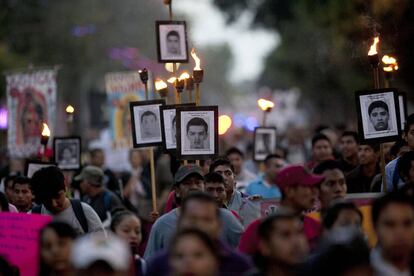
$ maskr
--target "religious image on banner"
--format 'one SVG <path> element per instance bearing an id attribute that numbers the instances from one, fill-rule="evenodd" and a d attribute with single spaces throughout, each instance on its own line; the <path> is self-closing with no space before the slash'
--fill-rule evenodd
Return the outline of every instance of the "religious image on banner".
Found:
<path id="1" fill-rule="evenodd" d="M 116 147 L 128 147 L 132 145 L 131 122 L 129 106 L 129 102 L 132 102 L 144 100 L 144 92 L 145 94 L 144 86 L 141 81 L 138 72 L 120 72 L 118 73 L 108 73 L 105 77 L 109 112 L 109 116 L 112 139 Z"/>
<path id="2" fill-rule="evenodd" d="M 8 148 L 10 156 L 20 158 L 26 158 L 34 155 L 39 151 L 41 134 L 43 123 L 47 123 L 53 134 L 55 116 L 56 100 L 56 70 L 42 70 L 29 73 L 17 73 L 6 76 L 7 86 L 7 100 L 10 117 L 8 132 Z"/>

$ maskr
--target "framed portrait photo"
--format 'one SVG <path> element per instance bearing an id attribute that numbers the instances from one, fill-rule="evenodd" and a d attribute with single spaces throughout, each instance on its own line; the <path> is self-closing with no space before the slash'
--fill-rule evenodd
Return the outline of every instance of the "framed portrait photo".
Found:
<path id="1" fill-rule="evenodd" d="M 275 151 L 276 147 L 276 136 L 277 132 L 275 127 L 257 127 L 254 131 L 254 160 L 257 161 L 264 161 L 267 155 L 271 154 Z"/>
<path id="2" fill-rule="evenodd" d="M 398 139 L 401 135 L 401 124 L 399 102 L 398 97 L 398 93 L 395 89 L 389 88 L 387 89 L 379 89 L 358 91 L 355 93 L 358 118 L 358 124 L 360 140 L 361 143 L 378 143 L 394 141 Z"/>
<path id="3" fill-rule="evenodd" d="M 400 114 L 401 129 L 403 132 L 405 124 L 407 116 L 407 104 L 406 93 L 404 92 L 399 91 L 398 94 L 398 98 Z"/>
<path id="4" fill-rule="evenodd" d="M 25 175 L 30 178 L 32 177 L 35 172 L 43 168 L 51 166 L 55 166 L 58 164 L 51 162 L 46 162 L 35 160 L 27 160 L 26 162 L 25 171 Z"/>
<path id="5" fill-rule="evenodd" d="M 189 104 L 168 105 L 160 106 L 161 124 L 162 138 L 163 144 L 163 148 L 165 152 L 175 152 L 177 147 L 177 126 L 176 113 L 176 109 L 180 107 L 192 107 L 196 105 L 193 103 L 187 103 Z"/>
<path id="6" fill-rule="evenodd" d="M 200 106 L 198 107 L 179 107 L 176 112 L 177 124 L 177 154 L 178 158 L 188 160 L 201 160 L 210 159 L 218 155 L 218 106 Z"/>
<path id="7" fill-rule="evenodd" d="M 188 63 L 188 48 L 187 44 L 186 21 L 156 21 L 157 43 L 158 61 L 161 63 L 177 62 L 184 63 Z"/>
<path id="8" fill-rule="evenodd" d="M 133 144 L 134 148 L 162 145 L 160 107 L 160 106 L 165 105 L 165 99 L 159 99 L 161 100 L 140 101 L 134 102 L 130 102 L 131 123 L 133 140 Z"/>
<path id="9" fill-rule="evenodd" d="M 65 170 L 76 170 L 80 169 L 81 165 L 81 137 L 55 137 L 53 141 L 54 157 L 55 162 L 60 169 Z"/>

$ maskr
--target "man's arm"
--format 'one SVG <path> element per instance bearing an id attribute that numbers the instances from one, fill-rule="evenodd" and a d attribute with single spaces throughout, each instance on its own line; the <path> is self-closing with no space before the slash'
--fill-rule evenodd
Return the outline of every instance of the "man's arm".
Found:
<path id="1" fill-rule="evenodd" d="M 221 222 L 223 226 L 222 233 L 222 237 L 224 241 L 228 243 L 231 247 L 235 248 L 238 246 L 239 242 L 241 236 L 244 231 L 244 229 L 242 225 L 232 213 L 226 209 L 221 208 L 220 211 L 220 216 Z"/>

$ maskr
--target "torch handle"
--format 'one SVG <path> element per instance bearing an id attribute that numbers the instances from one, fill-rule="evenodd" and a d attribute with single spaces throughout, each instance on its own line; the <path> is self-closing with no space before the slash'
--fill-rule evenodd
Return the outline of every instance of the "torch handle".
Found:
<path id="1" fill-rule="evenodd" d="M 148 100 L 149 99 L 148 84 L 147 82 L 144 83 L 145 93 L 145 99 Z"/>
<path id="2" fill-rule="evenodd" d="M 196 106 L 200 106 L 201 95 L 199 94 L 201 94 L 200 89 L 200 84 L 198 83 L 196 83 L 196 96 L 195 94 L 196 100 Z"/>
<path id="3" fill-rule="evenodd" d="M 155 181 L 155 169 L 154 152 L 152 146 L 149 150 L 150 156 L 150 163 L 151 179 L 151 183 L 152 201 L 152 207 L 154 212 L 156 212 L 158 211 L 157 204 L 157 193 Z"/>
<path id="4" fill-rule="evenodd" d="M 379 69 L 378 67 L 373 67 L 373 75 L 374 87 L 375 89 L 379 89 L 380 88 L 380 84 Z"/>

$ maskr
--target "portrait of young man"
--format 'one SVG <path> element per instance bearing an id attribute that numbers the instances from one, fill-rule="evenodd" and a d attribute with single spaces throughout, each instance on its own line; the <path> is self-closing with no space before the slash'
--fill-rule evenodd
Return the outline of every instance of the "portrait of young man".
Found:
<path id="1" fill-rule="evenodd" d="M 141 125 L 140 126 L 142 139 L 155 139 L 159 137 L 160 137 L 159 121 L 156 114 L 152 111 L 148 110 L 142 113 L 140 117 L 140 121 Z"/>
<path id="2" fill-rule="evenodd" d="M 375 131 L 380 131 L 389 130 L 389 117 L 390 119 L 389 112 L 388 104 L 381 100 L 376 100 L 378 101 L 374 101 L 369 105 L 368 110 L 369 119 Z"/>
<path id="3" fill-rule="evenodd" d="M 188 141 L 188 143 L 187 148 L 191 150 L 202 150 L 209 149 L 208 139 L 209 137 L 209 127 L 206 121 L 202 118 L 198 117 L 193 117 L 195 118 L 190 119 L 187 124 L 186 127 L 186 137 Z"/>

